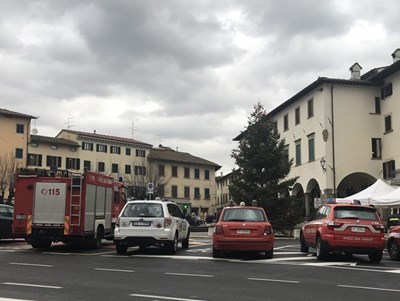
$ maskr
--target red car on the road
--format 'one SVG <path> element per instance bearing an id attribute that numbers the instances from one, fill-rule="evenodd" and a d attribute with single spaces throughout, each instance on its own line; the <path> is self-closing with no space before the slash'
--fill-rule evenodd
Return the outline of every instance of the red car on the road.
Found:
<path id="1" fill-rule="evenodd" d="M 398 225 L 391 228 L 388 234 L 387 241 L 387 249 L 391 259 L 396 261 L 400 261 L 400 225 Z"/>
<path id="2" fill-rule="evenodd" d="M 232 207 L 225 207 L 221 213 L 219 220 L 215 227 L 215 231 L 213 234 L 213 257 L 216 258 L 223 256 L 223 252 L 236 251 L 252 251 L 265 252 L 265 258 L 272 258 L 273 256 L 274 238 L 273 229 L 268 220 L 266 213 L 262 207 L 244 206 L 234 206 Z"/>
<path id="3" fill-rule="evenodd" d="M 321 260 L 327 258 L 330 252 L 337 252 L 349 254 L 367 254 L 371 262 L 376 263 L 380 262 L 382 258 L 385 245 L 384 227 L 378 213 L 374 207 L 334 202 L 325 204 L 319 208 L 314 219 L 303 225 L 300 234 L 300 248 L 301 252 L 308 253 L 309 247 L 316 248 L 317 258 Z"/>

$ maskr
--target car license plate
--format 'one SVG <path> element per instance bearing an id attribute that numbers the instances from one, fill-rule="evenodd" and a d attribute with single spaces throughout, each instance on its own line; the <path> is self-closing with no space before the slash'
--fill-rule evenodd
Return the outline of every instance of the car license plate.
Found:
<path id="1" fill-rule="evenodd" d="M 365 232 L 365 228 L 363 227 L 351 227 L 351 230 L 352 232 L 363 233 Z"/>
<path id="2" fill-rule="evenodd" d="M 149 221 L 133 221 L 133 226 L 150 226 L 151 222 Z"/>
<path id="3" fill-rule="evenodd" d="M 250 230 L 237 230 L 237 234 L 250 234 Z"/>

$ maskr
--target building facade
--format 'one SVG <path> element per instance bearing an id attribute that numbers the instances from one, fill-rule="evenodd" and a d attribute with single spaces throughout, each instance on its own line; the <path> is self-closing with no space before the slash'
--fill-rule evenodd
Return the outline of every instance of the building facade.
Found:
<path id="1" fill-rule="evenodd" d="M 361 66 L 357 63 L 350 67 L 350 79 L 337 79 L 321 77 L 273 110 L 268 114 L 275 123 L 275 128 L 286 142 L 289 159 L 294 158 L 294 164 L 288 177 L 299 176 L 298 180 L 290 194 L 305 198 L 306 214 L 310 213 L 320 201 L 334 196 L 343 197 L 353 194 L 369 186 L 379 178 L 392 185 L 397 184 L 400 173 L 396 167 L 399 163 L 400 157 L 399 139 L 400 134 L 400 51 L 398 48 L 392 55 L 393 61 L 390 66 L 376 68 L 361 76 Z"/>
<path id="2" fill-rule="evenodd" d="M 199 215 L 202 213 L 212 214 L 216 213 L 215 200 L 216 202 L 216 172 L 221 166 L 212 162 L 192 155 L 188 153 L 176 151 L 168 147 L 160 145 L 158 148 L 152 148 L 148 157 L 150 166 L 156 171 L 159 180 L 156 185 L 157 193 L 160 197 L 165 197 L 174 201 L 182 206 L 188 203 L 190 212 Z"/>

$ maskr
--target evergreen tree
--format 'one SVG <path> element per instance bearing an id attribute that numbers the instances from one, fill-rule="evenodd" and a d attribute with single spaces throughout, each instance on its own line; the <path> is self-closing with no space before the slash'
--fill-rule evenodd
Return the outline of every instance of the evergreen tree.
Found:
<path id="1" fill-rule="evenodd" d="M 280 231 L 290 229 L 302 220 L 302 213 L 303 202 L 299 200 L 288 197 L 288 191 L 295 183 L 298 178 L 287 178 L 290 171 L 293 159 L 288 160 L 287 150 L 285 146 L 285 142 L 274 128 L 274 124 L 260 103 L 258 103 L 249 117 L 247 128 L 241 135 L 238 148 L 232 151 L 232 158 L 234 158 L 238 169 L 234 172 L 230 186 L 230 192 L 233 199 L 236 203 L 243 201 L 250 206 L 253 200 L 257 200 L 258 206 L 264 207 L 275 230 Z"/>

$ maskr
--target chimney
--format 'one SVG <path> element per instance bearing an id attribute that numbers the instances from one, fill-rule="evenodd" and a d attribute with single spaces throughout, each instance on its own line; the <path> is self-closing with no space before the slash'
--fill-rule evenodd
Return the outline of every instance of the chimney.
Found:
<path id="1" fill-rule="evenodd" d="M 362 68 L 357 62 L 353 64 L 349 69 L 351 72 L 351 80 L 360 80 L 361 78 L 360 72 Z"/>
<path id="2" fill-rule="evenodd" d="M 394 63 L 400 60 L 400 48 L 397 48 L 392 54 L 393 59 L 393 63 Z"/>

